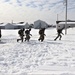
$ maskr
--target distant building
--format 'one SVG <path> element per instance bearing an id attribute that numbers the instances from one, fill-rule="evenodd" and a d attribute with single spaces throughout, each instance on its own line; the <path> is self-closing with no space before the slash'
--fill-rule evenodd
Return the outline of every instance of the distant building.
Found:
<path id="1" fill-rule="evenodd" d="M 62 23 L 66 21 L 56 21 L 57 25 L 57 29 L 65 29 L 65 23 Z M 67 23 L 66 28 L 70 28 L 75 27 L 75 21 L 69 20 L 67 20 Z"/>
<path id="2" fill-rule="evenodd" d="M 14 25 L 12 24 L 8 23 L 5 25 L 5 29 L 14 29 Z"/>
<path id="3" fill-rule="evenodd" d="M 41 20 L 38 20 L 34 22 L 34 28 L 37 29 L 44 28 L 48 28 L 48 24 L 46 22 Z"/>

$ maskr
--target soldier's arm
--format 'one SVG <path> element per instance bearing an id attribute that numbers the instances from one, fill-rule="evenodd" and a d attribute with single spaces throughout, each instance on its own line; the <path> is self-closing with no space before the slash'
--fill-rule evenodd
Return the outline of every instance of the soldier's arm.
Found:
<path id="1" fill-rule="evenodd" d="M 64 35 L 62 32 L 60 33 Z"/>
<path id="2" fill-rule="evenodd" d="M 45 36 L 47 35 L 45 34 L 44 34 Z"/>
<path id="3" fill-rule="evenodd" d="M 32 37 L 32 34 L 28 34 L 31 35 Z"/>

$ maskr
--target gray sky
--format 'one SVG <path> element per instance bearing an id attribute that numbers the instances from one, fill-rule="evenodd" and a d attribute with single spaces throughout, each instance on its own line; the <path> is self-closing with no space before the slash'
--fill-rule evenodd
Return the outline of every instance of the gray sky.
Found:
<path id="1" fill-rule="evenodd" d="M 45 21 L 49 24 L 55 24 L 55 23 L 57 19 L 57 13 L 58 15 L 58 19 L 60 20 L 64 20 L 65 18 L 65 0 L 0 0 L 0 22 L 11 22 L 13 20 L 15 22 L 23 21 L 25 22 L 32 23 L 37 20 L 39 19 Z M 68 0 L 68 19 L 75 20 L 75 0 Z"/>

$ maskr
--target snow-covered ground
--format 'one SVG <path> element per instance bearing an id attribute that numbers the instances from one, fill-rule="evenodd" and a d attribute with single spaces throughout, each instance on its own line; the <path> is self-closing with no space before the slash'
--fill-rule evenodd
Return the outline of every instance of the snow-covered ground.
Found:
<path id="1" fill-rule="evenodd" d="M 19 31 L 15 30 L 2 30 L 2 38 L 0 44 L 0 75 L 75 75 L 75 28 L 70 28 L 72 29 L 68 29 L 68 33 L 67 35 L 63 35 L 61 42 L 60 40 L 54 41 L 54 39 L 57 35 L 56 29 L 46 29 L 45 34 L 46 32 L 46 36 L 44 41 L 43 42 L 39 42 L 38 40 L 39 36 L 38 31 L 37 29 L 32 29 L 31 34 L 32 34 L 31 38 L 29 42 L 25 42 L 25 40 L 23 43 L 15 41 L 19 38 L 19 37 L 17 33 Z M 63 32 L 64 34 L 64 31 Z"/>

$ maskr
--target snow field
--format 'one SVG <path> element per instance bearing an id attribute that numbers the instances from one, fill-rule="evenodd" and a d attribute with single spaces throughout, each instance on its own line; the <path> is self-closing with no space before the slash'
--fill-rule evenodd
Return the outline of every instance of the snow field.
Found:
<path id="1" fill-rule="evenodd" d="M 74 34 L 75 29 L 74 28 L 72 29 L 68 29 L 68 34 L 66 35 L 62 35 L 62 39 L 63 40 L 59 41 L 60 40 L 54 41 L 54 39 L 57 35 L 56 29 L 48 29 L 45 31 L 46 35 L 45 40 L 43 42 L 39 42 L 38 40 L 39 36 L 38 34 L 38 30 L 32 29 L 31 33 L 32 35 L 30 41 L 31 42 L 26 42 L 20 43 L 22 42 L 16 42 L 16 39 L 19 38 L 18 33 L 17 35 L 17 30 L 11 30 L 13 31 L 9 30 L 2 30 L 3 37 L 2 37 L 0 45 L 0 75 L 7 75 L 5 74 L 10 75 L 75 75 L 75 71 L 74 73 L 75 67 L 75 32 Z M 10 33 L 8 32 L 10 31 Z"/>

